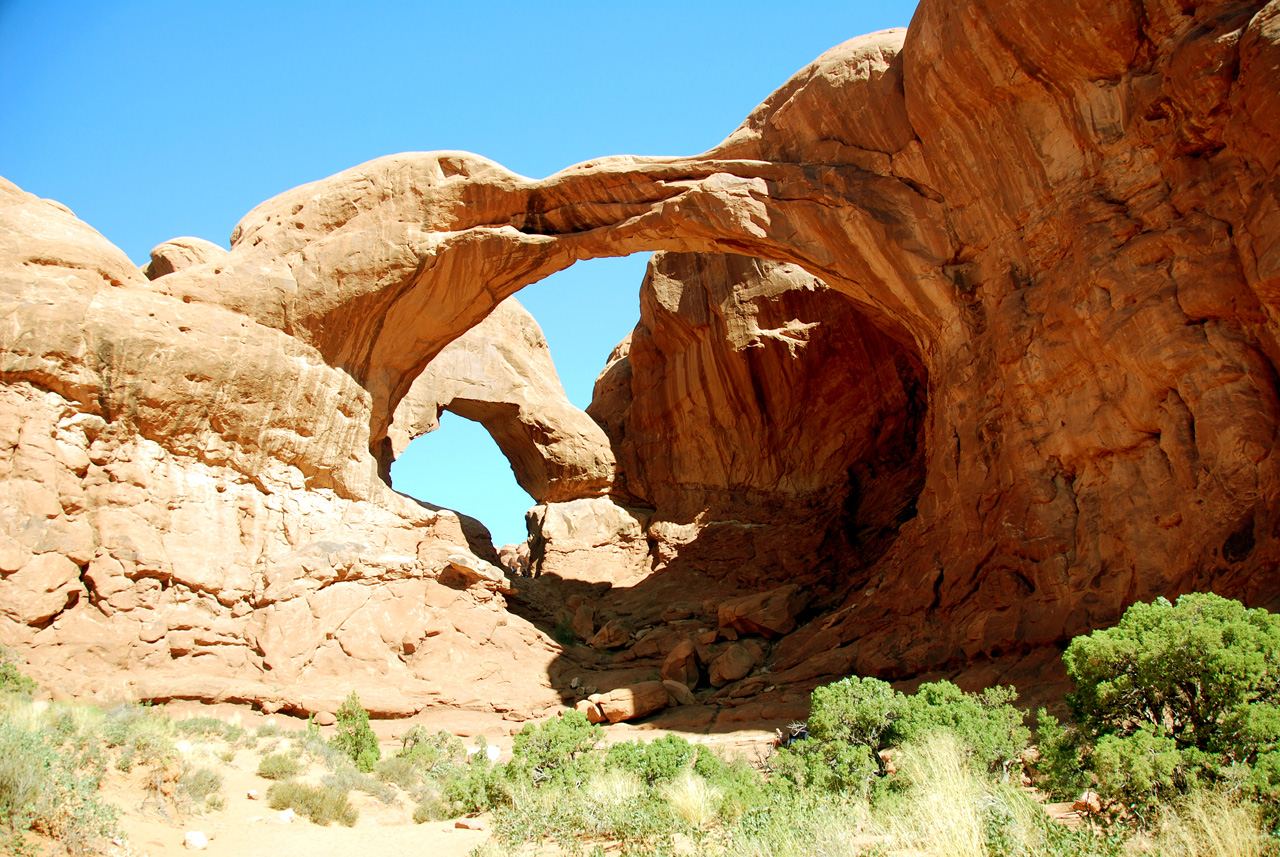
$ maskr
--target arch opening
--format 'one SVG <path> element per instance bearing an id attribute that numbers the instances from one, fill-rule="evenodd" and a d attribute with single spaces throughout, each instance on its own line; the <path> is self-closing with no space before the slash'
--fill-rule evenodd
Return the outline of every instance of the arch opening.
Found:
<path id="1" fill-rule="evenodd" d="M 394 489 L 430 505 L 447 508 L 479 521 L 488 531 L 494 547 L 524 542 L 526 538 L 524 516 L 534 500 L 516 483 L 510 463 L 482 424 L 446 411 L 440 414 L 438 429 L 414 438 L 391 466 L 390 477 Z"/>

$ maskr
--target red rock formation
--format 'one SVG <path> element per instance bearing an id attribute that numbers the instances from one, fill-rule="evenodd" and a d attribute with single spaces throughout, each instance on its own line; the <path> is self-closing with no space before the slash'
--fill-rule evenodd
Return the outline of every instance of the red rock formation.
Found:
<path id="1" fill-rule="evenodd" d="M 598 380 L 595 400 L 588 411 L 607 427 L 620 459 L 620 490 L 657 511 L 647 528 L 660 566 L 690 567 L 746 585 L 803 574 L 822 564 L 845 569 L 868 565 L 883 548 L 882 534 L 912 515 L 923 478 L 922 420 L 925 404 L 925 372 L 913 350 L 875 329 L 848 299 L 795 266 L 732 255 L 657 254 L 641 288 L 641 321 Z"/>
<path id="2" fill-rule="evenodd" d="M 74 671 L 72 652 L 166 681 L 226 682 L 222 695 L 301 707 L 308 674 L 332 676 L 358 662 L 390 686 L 418 669 L 413 703 L 483 704 L 429 666 L 426 619 L 366 616 L 320 605 L 353 591 L 379 610 L 431 602 L 450 555 L 467 553 L 457 517 L 422 509 L 386 489 L 376 463 L 396 407 L 429 362 L 519 288 L 583 258 L 650 250 L 759 257 L 799 267 L 845 298 L 777 283 L 780 269 L 752 262 L 667 259 L 679 275 L 651 285 L 653 319 L 600 390 L 624 475 L 618 502 L 650 501 L 654 513 L 590 514 L 658 546 L 650 594 L 680 561 L 731 578 L 715 561 L 746 566 L 742 584 L 789 570 L 781 544 L 791 542 L 806 584 L 845 596 L 839 610 L 790 634 L 771 653 L 777 683 L 849 670 L 898 675 L 1049 643 L 1115 619 L 1129 601 L 1206 586 L 1256 602 L 1278 598 L 1276 311 L 1280 308 L 1280 1 L 1019 3 L 1008 0 L 923 1 L 909 30 L 872 34 L 830 50 L 762 104 L 721 146 L 693 159 L 604 158 L 534 182 L 466 153 L 404 154 L 376 160 L 262 203 L 237 226 L 228 255 L 150 280 L 70 213 L 4 185 L 0 235 L 0 365 L 6 505 L 0 570 L 24 606 L 4 624 L 7 633 Z M 477 659 L 490 696 L 546 700 L 548 688 L 479 639 L 537 640 L 470 588 L 474 606 L 447 615 Z M 850 519 L 879 534 L 863 566 L 830 567 L 854 550 Z M 880 410 L 879 420 L 830 404 L 843 395 Z M 368 630 L 420 629 L 407 647 Z M 766 679 L 750 675 L 724 692 L 747 694 Z M 819 350 L 836 355 L 837 377 L 824 377 Z M 810 425 L 812 416 L 838 424 L 841 438 Z M 571 521 L 553 502 L 543 519 Z"/>
<path id="3" fill-rule="evenodd" d="M 408 394 L 397 406 L 389 433 L 391 451 L 397 458 L 412 439 L 439 428 L 439 415 L 444 409 L 484 425 L 512 466 L 518 484 L 539 503 L 563 501 L 605 494 L 613 483 L 615 463 L 607 438 L 596 423 L 569 403 L 555 369 L 544 335 L 535 320 L 513 297 L 502 302 L 485 320 L 443 349 L 413 383 Z"/>

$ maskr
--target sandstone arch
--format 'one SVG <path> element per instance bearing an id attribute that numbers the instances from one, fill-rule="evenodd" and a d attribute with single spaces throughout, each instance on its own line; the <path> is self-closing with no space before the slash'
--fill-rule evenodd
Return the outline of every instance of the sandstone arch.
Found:
<path id="1" fill-rule="evenodd" d="M 437 613 L 369 621 L 390 636 L 374 638 L 319 615 L 367 616 L 410 599 L 472 598 L 449 638 L 483 660 L 519 638 L 552 660 L 528 626 L 498 625 L 496 601 L 439 590 L 441 569 L 468 561 L 458 520 L 409 503 L 382 484 L 376 459 L 396 405 L 429 361 L 522 286 L 583 258 L 644 250 L 745 255 L 798 266 L 849 298 L 866 325 L 917 356 L 928 384 L 917 513 L 825 617 L 778 645 L 775 676 L 798 681 L 850 670 L 896 676 L 1050 644 L 1116 618 L 1128 601 L 1203 587 L 1271 604 L 1280 598 L 1280 484 L 1276 470 L 1280 204 L 1275 99 L 1280 73 L 1280 0 L 1026 4 L 1009 0 L 923 1 L 910 29 L 855 39 L 827 53 L 767 100 L 724 144 L 694 159 L 608 158 L 534 181 L 462 152 L 384 157 L 263 203 L 237 226 L 230 255 L 150 281 L 69 211 L 1 186 L 4 327 L 0 327 L 0 376 L 9 420 L 0 426 L 9 506 L 0 553 L 4 589 L 38 594 L 3 627 L 52 659 L 97 658 L 196 676 L 193 663 L 217 663 L 198 692 L 308 709 L 301 687 L 353 662 L 380 686 L 406 687 L 397 712 L 438 701 L 466 705 L 475 690 L 431 677 L 429 652 L 448 651 Z M 190 559 L 197 518 L 229 546 L 213 563 Z M 552 705 L 553 689 L 520 670 L 525 697 Z M 129 639 L 128 653 L 105 652 L 93 639 Z M 65 622 L 44 613 L 48 599 L 61 603 Z"/>
<path id="2" fill-rule="evenodd" d="M 544 337 L 535 319 L 513 297 L 503 301 L 486 319 L 444 348 L 429 364 L 397 406 L 386 446 L 390 455 L 383 459 L 384 469 L 417 437 L 438 428 L 440 414 L 444 409 L 484 425 L 510 463 L 518 484 L 539 504 L 608 494 L 614 481 L 615 460 L 607 437 L 597 424 L 567 401 Z"/>
<path id="3" fill-rule="evenodd" d="M 742 253 L 795 262 L 863 303 L 870 314 L 924 351 L 956 322 L 951 286 L 939 268 L 952 254 L 938 204 L 913 182 L 891 172 L 890 152 L 863 151 L 858 145 L 899 145 L 902 128 L 879 133 L 869 127 L 899 119 L 902 29 L 851 40 L 818 62 L 842 69 L 842 87 L 806 86 L 766 101 L 742 130 L 703 157 L 679 159 L 609 158 L 573 167 L 541 181 L 526 179 L 478 156 L 460 152 L 412 153 L 382 158 L 281 195 L 250 211 L 232 234 L 232 259 L 216 268 L 191 269 L 163 279 L 163 291 L 179 298 L 221 304 L 304 340 L 368 389 L 373 397 L 372 441 L 381 440 L 395 406 L 426 363 L 445 345 L 484 318 L 504 297 L 580 259 L 662 249 Z M 899 108 L 846 117 L 844 145 L 822 166 L 767 159 L 759 127 L 809 97 L 804 112 L 818 112 L 833 95 L 846 102 L 897 100 Z"/>

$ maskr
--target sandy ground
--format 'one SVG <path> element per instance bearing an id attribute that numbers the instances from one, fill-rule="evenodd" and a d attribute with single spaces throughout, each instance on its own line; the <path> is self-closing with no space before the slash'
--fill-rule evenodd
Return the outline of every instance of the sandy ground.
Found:
<path id="1" fill-rule="evenodd" d="M 206 854 L 242 857 L 355 857 L 366 854 L 387 855 L 425 854 L 434 857 L 462 857 L 490 836 L 486 818 L 479 819 L 485 830 L 456 829 L 453 822 L 412 823 L 412 802 L 403 794 L 399 805 L 385 805 L 375 798 L 355 791 L 350 794 L 351 803 L 360 811 L 359 819 L 351 829 L 337 824 L 318 826 L 299 816 L 288 824 L 262 800 L 272 782 L 255 775 L 260 752 L 239 750 L 230 764 L 213 758 L 203 758 L 199 746 L 192 750 L 191 762 L 216 769 L 224 778 L 222 810 L 180 813 L 176 821 L 167 820 L 155 802 L 146 801 L 140 773 L 112 774 L 104 785 L 104 798 L 122 809 L 121 825 L 134 854 L 162 857 L 193 853 L 183 845 L 187 831 L 199 831 L 210 839 Z M 313 766 L 301 779 L 318 783 L 324 771 Z M 393 752 L 396 748 L 384 742 L 384 752 Z M 258 793 L 259 799 L 247 797 L 252 789 Z"/>
<path id="2" fill-rule="evenodd" d="M 413 802 L 403 794 L 398 805 L 385 805 L 372 796 L 353 791 L 349 798 L 361 815 L 354 827 L 318 826 L 301 817 L 288 824 L 262 800 L 272 782 L 256 775 L 257 764 L 273 739 L 262 739 L 257 750 L 240 749 L 229 763 L 218 756 L 226 744 L 193 742 L 183 747 L 190 765 L 213 768 L 223 776 L 222 809 L 180 813 L 171 821 L 153 801 L 144 801 L 143 765 L 128 774 L 112 771 L 104 785 L 104 798 L 122 809 L 121 826 L 128 839 L 118 853 L 151 857 L 175 857 L 194 853 L 183 846 L 187 831 L 199 831 L 210 839 L 206 854 L 240 857 L 362 857 L 368 855 L 464 857 L 492 835 L 488 817 L 478 818 L 482 830 L 458 829 L 453 822 L 412 823 Z M 513 736 L 525 724 L 503 720 L 500 716 L 444 710 L 401 721 L 373 721 L 385 757 L 400 750 L 400 737 L 416 724 L 452 732 L 472 747 L 480 735 L 501 752 L 500 759 L 510 759 Z M 773 735 L 770 728 L 757 728 L 713 734 L 688 733 L 618 724 L 606 729 L 606 741 L 652 740 L 665 734 L 679 734 L 692 742 L 711 745 L 724 754 L 752 758 L 763 754 Z M 197 716 L 212 716 L 251 730 L 272 722 L 286 730 L 278 741 L 287 742 L 287 732 L 304 728 L 305 721 L 282 716 L 266 716 L 241 707 L 182 704 L 167 706 L 166 713 L 177 720 Z M 315 765 L 302 779 L 318 783 L 325 771 Z M 256 791 L 260 799 L 250 799 L 249 791 Z"/>

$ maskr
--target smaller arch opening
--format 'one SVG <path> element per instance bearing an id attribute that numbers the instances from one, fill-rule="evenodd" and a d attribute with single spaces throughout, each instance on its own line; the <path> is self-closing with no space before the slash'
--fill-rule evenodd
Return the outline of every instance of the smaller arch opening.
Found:
<path id="1" fill-rule="evenodd" d="M 630 257 L 587 260 L 555 274 L 501 303 L 485 320 L 449 345 L 425 367 L 397 408 L 385 442 L 387 477 L 393 488 L 428 504 L 451 509 L 475 519 L 490 529 L 495 547 L 526 541 L 525 513 L 534 505 L 608 494 L 616 467 L 606 434 L 586 413 L 596 379 L 618 341 L 628 336 L 638 317 L 638 292 L 649 254 Z"/>
<path id="2" fill-rule="evenodd" d="M 439 428 L 412 440 L 391 466 L 391 482 L 394 489 L 429 504 L 450 509 L 481 521 L 490 532 L 495 547 L 524 542 L 527 536 L 524 520 L 526 511 L 534 504 L 533 498 L 518 485 L 510 464 L 484 426 L 446 411 L 439 416 Z"/>

